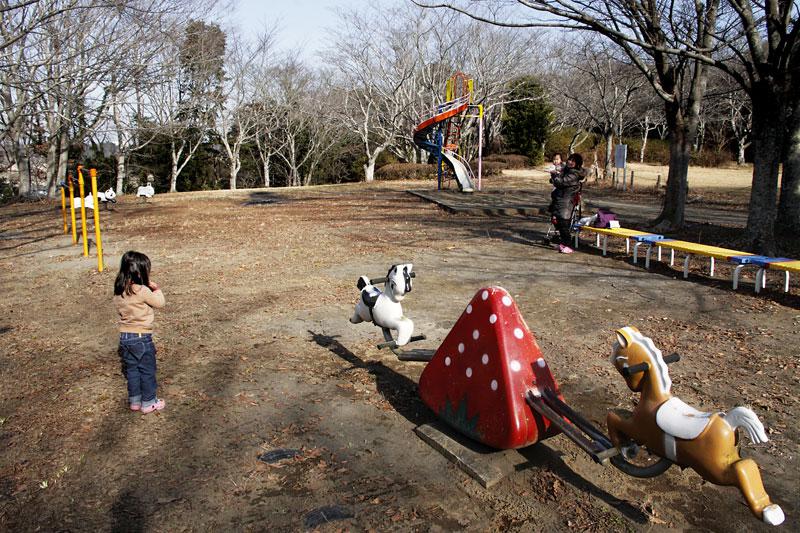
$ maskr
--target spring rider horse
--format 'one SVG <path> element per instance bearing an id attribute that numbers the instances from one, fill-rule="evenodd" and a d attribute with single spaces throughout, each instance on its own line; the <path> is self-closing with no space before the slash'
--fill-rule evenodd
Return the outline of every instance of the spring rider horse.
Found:
<path id="1" fill-rule="evenodd" d="M 412 337 L 414 325 L 412 320 L 404 316 L 401 302 L 412 289 L 413 264 L 396 264 L 391 266 L 385 278 L 371 280 L 366 276 L 361 276 L 356 284 L 361 293 L 350 322 L 356 324 L 366 321 L 371 322 L 383 329 L 384 335 L 393 348 L 404 346 L 410 342 L 416 340 L 424 339 L 424 336 Z M 381 281 L 385 281 L 383 292 L 372 284 Z M 392 339 L 390 330 L 397 331 L 397 339 Z"/>
<path id="2" fill-rule="evenodd" d="M 671 361 L 663 357 L 650 338 L 644 336 L 633 326 L 617 330 L 617 339 L 610 361 L 623 376 L 632 391 L 642 394 L 630 418 L 624 419 L 615 413 L 608 413 L 607 422 L 611 442 L 622 451 L 623 457 L 637 451 L 639 444 L 662 458 L 660 471 L 664 471 L 674 462 L 683 468 L 689 467 L 713 484 L 738 486 L 754 515 L 770 525 L 778 525 L 784 521 L 784 514 L 780 506 L 772 503 L 763 486 L 758 467 L 754 460 L 741 458 L 737 449 L 738 440 L 737 428 L 743 428 L 754 443 L 762 443 L 768 440 L 762 424 L 753 411 L 744 407 L 737 407 L 725 413 L 707 413 L 696 410 L 671 394 L 671 381 L 666 363 Z"/>
<path id="3" fill-rule="evenodd" d="M 110 188 L 104 192 L 98 192 L 98 203 L 105 205 L 107 210 L 109 207 L 109 203 L 116 203 L 116 194 L 113 188 Z M 83 202 L 86 209 L 94 209 L 94 199 L 91 191 L 84 199 Z M 81 197 L 77 197 L 73 199 L 73 205 L 75 209 L 79 209 L 81 206 Z"/>

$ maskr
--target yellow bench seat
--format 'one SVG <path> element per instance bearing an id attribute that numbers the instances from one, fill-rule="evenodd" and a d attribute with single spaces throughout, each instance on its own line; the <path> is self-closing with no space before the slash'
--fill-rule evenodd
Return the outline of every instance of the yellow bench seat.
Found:
<path id="1" fill-rule="evenodd" d="M 601 248 L 600 238 L 603 237 L 602 250 L 602 255 L 605 256 L 607 252 L 607 240 L 609 236 L 624 238 L 626 246 L 626 254 L 630 253 L 630 242 L 631 238 L 653 235 L 653 233 L 625 228 L 600 228 L 589 226 L 583 226 L 578 228 L 574 236 L 575 248 L 578 249 L 578 241 L 580 232 L 585 231 L 596 233 L 596 247 Z"/>
<path id="2" fill-rule="evenodd" d="M 800 260 L 786 260 L 784 261 L 765 262 L 767 261 L 757 263 L 760 267 L 756 275 L 755 292 L 759 292 L 761 288 L 764 288 L 766 284 L 766 270 L 780 270 L 784 272 L 784 292 L 789 292 L 790 272 L 800 273 Z"/>
<path id="3" fill-rule="evenodd" d="M 675 250 L 686 254 L 684 261 L 683 275 L 684 279 L 688 277 L 688 268 L 690 259 L 694 255 L 706 256 L 710 258 L 710 276 L 713 277 L 715 272 L 715 263 L 716 259 L 728 261 L 732 257 L 737 257 L 753 255 L 748 253 L 731 249 L 679 240 L 666 239 L 651 243 L 658 248 L 658 259 L 661 260 L 661 249 L 670 249 L 670 266 L 674 265 L 674 258 Z M 650 255 L 652 246 L 647 251 L 645 266 L 649 269 Z"/>

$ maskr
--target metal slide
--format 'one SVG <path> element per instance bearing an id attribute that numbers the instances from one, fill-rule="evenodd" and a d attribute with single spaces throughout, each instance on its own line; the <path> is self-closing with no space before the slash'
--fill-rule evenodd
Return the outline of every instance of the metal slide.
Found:
<path id="1" fill-rule="evenodd" d="M 471 175 L 471 170 L 463 163 L 459 160 L 457 155 L 453 152 L 445 149 L 441 151 L 443 158 L 451 168 L 458 181 L 460 190 L 463 192 L 474 192 L 474 184 Z"/>
<path id="2" fill-rule="evenodd" d="M 413 138 L 416 145 L 438 158 L 440 154 L 445 163 L 450 167 L 456 177 L 460 189 L 464 192 L 473 192 L 475 187 L 471 175 L 471 169 L 452 151 L 441 148 L 440 144 L 430 137 L 437 135 L 437 129 L 442 123 L 467 110 L 469 103 L 469 95 L 466 95 L 440 105 L 436 114 L 421 123 L 414 129 Z"/>

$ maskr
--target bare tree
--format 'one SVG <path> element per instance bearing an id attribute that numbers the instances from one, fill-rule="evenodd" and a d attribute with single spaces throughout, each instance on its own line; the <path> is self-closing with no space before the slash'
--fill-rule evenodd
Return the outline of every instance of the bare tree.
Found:
<path id="1" fill-rule="evenodd" d="M 778 233 L 789 239 L 795 239 L 800 229 L 800 98 L 795 92 L 794 101 L 790 105 L 791 113 L 788 121 L 787 136 L 785 154 L 782 160 L 782 166 L 783 172 L 781 182 L 781 191 L 778 215 L 776 226 Z M 800 86 L 800 76 L 796 69 L 795 74 L 794 87 Z"/>
<path id="2" fill-rule="evenodd" d="M 775 252 L 775 223 L 800 231 L 800 176 L 793 173 L 785 174 L 781 190 L 781 216 L 778 220 L 777 186 L 780 164 L 791 151 L 800 151 L 800 147 L 792 145 L 800 136 L 796 129 L 800 124 L 793 120 L 798 102 L 798 82 L 800 78 L 800 8 L 796 2 L 783 0 L 766 0 L 762 2 L 747 0 L 725 0 L 730 9 L 723 17 L 715 38 L 727 48 L 728 54 L 703 54 L 703 60 L 728 74 L 749 95 L 752 106 L 752 136 L 754 148 L 754 169 L 747 228 L 747 238 L 752 249 L 771 254 Z"/>
<path id="3" fill-rule="evenodd" d="M 557 94 L 559 99 L 566 100 L 570 103 L 571 112 L 589 119 L 589 127 L 600 132 L 605 140 L 605 165 L 603 173 L 604 178 L 610 177 L 613 166 L 613 144 L 615 133 L 619 138 L 635 120 L 635 116 L 628 109 L 635 93 L 647 82 L 638 71 L 615 56 L 615 52 L 610 45 L 591 38 L 578 38 L 576 50 L 561 48 L 556 60 L 561 67 L 560 75 L 548 79 L 552 94 Z"/>
<path id="4" fill-rule="evenodd" d="M 217 25 L 191 19 L 180 31 L 176 31 L 163 47 L 159 59 L 161 81 L 148 87 L 144 98 L 146 119 L 161 133 L 169 139 L 170 155 L 170 192 L 177 192 L 177 179 L 203 143 L 208 140 L 208 131 L 213 127 L 222 96 L 222 83 L 224 72 L 225 35 Z"/>
<path id="5" fill-rule="evenodd" d="M 417 161 L 420 153 L 410 137 L 414 127 L 443 101 L 445 83 L 456 70 L 462 70 L 474 80 L 473 103 L 484 105 L 484 119 L 489 125 L 485 130 L 492 133 L 499 130 L 502 105 L 514 88 L 511 81 L 531 72 L 536 64 L 536 35 L 503 28 L 495 28 L 462 19 L 454 14 L 443 11 L 374 8 L 341 15 L 343 23 L 336 35 L 330 56 L 342 74 L 335 79 L 341 85 L 344 120 L 350 130 L 359 137 L 366 156 L 365 179 L 372 180 L 376 158 L 385 150 L 390 150 L 402 160 Z M 477 153 L 477 113 L 458 119 L 460 151 L 467 160 Z"/>
<path id="6" fill-rule="evenodd" d="M 645 159 L 647 146 L 651 131 L 658 131 L 660 127 L 663 129 L 666 123 L 663 111 L 663 105 L 660 105 L 660 100 L 654 93 L 643 88 L 638 94 L 633 103 L 632 113 L 635 117 L 642 141 L 639 156 L 639 162 L 643 163 Z"/>
<path id="7" fill-rule="evenodd" d="M 334 33 L 332 49 L 329 56 L 339 72 L 335 82 L 339 85 L 340 117 L 348 130 L 358 136 L 363 147 L 366 160 L 363 166 L 365 182 L 374 181 L 375 163 L 380 155 L 396 142 L 398 134 L 405 125 L 401 119 L 406 102 L 401 88 L 413 78 L 417 62 L 416 55 L 408 53 L 410 48 L 405 31 L 407 23 L 399 10 L 382 10 L 375 7 L 364 12 L 339 12 L 342 23 Z"/>
<path id="8" fill-rule="evenodd" d="M 0 26 L 6 40 L 0 51 L 4 57 L 14 57 L 20 61 L 10 62 L 0 82 L 0 89 L 7 98 L 9 91 L 15 92 L 12 99 L 5 98 L 2 112 L 6 126 L 3 134 L 18 137 L 18 119 L 25 113 L 31 122 L 46 124 L 49 190 L 53 194 L 56 184 L 65 176 L 69 145 L 82 145 L 86 140 L 104 134 L 97 130 L 108 123 L 108 107 L 112 101 L 119 106 L 125 93 L 139 81 L 143 68 L 135 59 L 148 60 L 138 52 L 156 50 L 158 39 L 153 39 L 183 15 L 182 7 L 200 7 L 200 2 L 180 2 L 176 0 L 129 0 L 125 2 L 76 2 L 65 0 L 44 0 L 40 2 L 23 2 L 3 7 Z M 26 141 L 17 139 L 16 146 L 23 147 Z M 20 193 L 25 192 L 24 181 Z M 121 120 L 117 106 L 117 118 Z"/>
<path id="9" fill-rule="evenodd" d="M 0 43 L 0 54 L 5 54 L 7 48 L 13 47 L 17 48 L 33 34 L 38 32 L 52 20 L 70 12 L 81 9 L 90 9 L 96 6 L 91 2 L 81 2 L 77 0 L 19 0 L 13 1 L 5 0 L 0 5 L 0 15 L 3 27 L 3 39 Z"/>
<path id="10" fill-rule="evenodd" d="M 740 91 L 730 92 L 726 100 L 728 115 L 728 121 L 736 143 L 737 161 L 738 165 L 745 165 L 745 152 L 750 146 L 752 142 L 751 138 L 752 132 L 752 109 L 750 100 L 742 97 L 744 96 Z"/>
<path id="11" fill-rule="evenodd" d="M 286 140 L 278 131 L 282 110 L 279 104 L 279 85 L 276 81 L 276 76 L 279 71 L 279 65 L 270 62 L 259 63 L 256 67 L 252 77 L 254 96 L 254 102 L 251 106 L 255 114 L 255 125 L 254 140 L 256 144 L 257 157 L 261 167 L 260 171 L 264 187 L 270 187 L 272 183 L 271 173 L 273 157 L 284 148 Z"/>
<path id="12" fill-rule="evenodd" d="M 337 142 L 338 123 L 332 119 L 331 106 L 331 98 L 325 78 L 317 75 L 295 57 L 288 57 L 276 71 L 276 95 L 279 108 L 278 119 L 278 131 L 281 137 L 282 148 L 275 153 L 287 168 L 287 185 L 292 186 L 310 185 L 314 177 L 314 173 L 325 155 Z"/>
<path id="13" fill-rule="evenodd" d="M 0 20 L 0 34 L 9 44 L 3 47 L 2 52 L 4 68 L 0 69 L 0 97 L 2 101 L 2 109 L 0 113 L 4 147 L 11 146 L 6 151 L 10 153 L 11 170 L 16 172 L 19 185 L 19 194 L 23 196 L 29 193 L 30 172 L 27 166 L 28 156 L 28 138 L 25 125 L 34 111 L 34 101 L 37 95 L 33 94 L 28 80 L 32 78 L 32 72 L 36 68 L 30 64 L 29 56 L 26 52 L 28 34 L 15 38 L 5 13 Z"/>
<path id="14" fill-rule="evenodd" d="M 117 145 L 115 154 L 117 172 L 116 181 L 116 194 L 122 194 L 127 177 L 127 163 L 131 154 L 149 145 L 163 131 L 152 126 L 154 122 L 150 113 L 154 102 L 147 96 L 158 93 L 152 88 L 170 84 L 170 80 L 167 75 L 172 70 L 170 63 L 174 63 L 174 56 L 163 53 L 166 49 L 171 51 L 173 35 L 183 32 L 183 21 L 160 13 L 155 13 L 151 16 L 135 21 L 140 30 L 137 34 L 137 39 L 131 40 L 127 50 L 125 63 L 112 73 L 108 91 L 110 95 L 110 128 Z"/>
<path id="15" fill-rule="evenodd" d="M 237 187 L 237 177 L 242 164 L 241 157 L 241 150 L 244 144 L 251 141 L 257 136 L 260 107 L 257 102 L 258 86 L 257 78 L 262 73 L 268 71 L 272 61 L 273 29 L 261 35 L 252 46 L 239 39 L 233 39 L 229 47 L 226 62 L 227 69 L 222 96 L 219 101 L 216 126 L 218 136 L 225 150 L 229 166 L 229 188 L 234 191 Z"/>

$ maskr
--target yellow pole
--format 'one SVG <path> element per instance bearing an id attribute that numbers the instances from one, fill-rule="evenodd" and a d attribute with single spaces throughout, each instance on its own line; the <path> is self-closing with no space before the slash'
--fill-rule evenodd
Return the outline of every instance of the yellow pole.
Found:
<path id="1" fill-rule="evenodd" d="M 90 172 L 91 183 L 94 207 L 94 224 L 96 240 L 96 248 L 98 267 L 98 272 L 103 272 L 103 256 L 99 215 L 98 195 L 97 188 L 97 170 L 91 167 Z"/>
<path id="2" fill-rule="evenodd" d="M 84 181 L 82 171 L 82 166 L 77 166 L 78 172 L 78 177 L 80 200 L 81 209 L 80 207 L 82 227 L 83 251 L 83 256 L 88 257 L 88 244 L 87 240 L 86 217 L 86 210 L 84 192 Z"/>
<path id="3" fill-rule="evenodd" d="M 472 78 L 471 77 L 468 81 L 468 86 L 469 100 L 471 104 L 473 93 L 473 89 L 474 87 Z"/>
<path id="4" fill-rule="evenodd" d="M 66 200 L 65 195 L 66 197 L 65 191 L 63 186 L 59 187 L 61 195 L 61 201 L 63 221 L 64 233 L 68 233 L 68 227 L 66 209 Z"/>
<path id="5" fill-rule="evenodd" d="M 72 174 L 70 173 L 68 176 L 69 196 L 70 200 L 71 224 L 72 230 L 72 237 L 73 245 L 77 243 L 76 220 L 74 205 L 74 187 Z"/>

